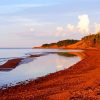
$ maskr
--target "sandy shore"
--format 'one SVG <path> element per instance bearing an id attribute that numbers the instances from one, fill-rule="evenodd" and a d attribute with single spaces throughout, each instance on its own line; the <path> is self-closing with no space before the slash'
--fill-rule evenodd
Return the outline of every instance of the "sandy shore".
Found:
<path id="1" fill-rule="evenodd" d="M 85 57 L 83 60 L 78 63 L 74 65 L 68 69 L 54 73 L 30 82 L 27 84 L 23 84 L 8 88 L 9 89 L 4 90 L 0 90 L 0 100 L 100 100 L 100 58 L 100 51 L 99 49 L 97 50 L 87 50 L 84 52 L 86 56 Z"/>

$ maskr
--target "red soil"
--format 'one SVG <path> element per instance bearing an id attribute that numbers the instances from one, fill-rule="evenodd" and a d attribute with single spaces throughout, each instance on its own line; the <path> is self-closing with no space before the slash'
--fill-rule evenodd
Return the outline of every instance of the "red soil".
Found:
<path id="1" fill-rule="evenodd" d="M 5 64 L 1 65 L 0 66 L 0 70 L 4 70 L 12 68 L 10 69 L 12 69 L 16 67 L 21 61 L 23 59 L 19 58 L 15 58 L 17 59 L 12 59 L 7 61 Z"/>
<path id="2" fill-rule="evenodd" d="M 33 81 L 31 81 L 27 84 L 23 84 L 8 88 L 9 89 L 4 90 L 0 90 L 0 100 L 100 100 L 100 58 L 100 49 L 96 49 L 98 50 L 87 50 L 84 52 L 86 56 L 85 57 L 83 60 L 78 63 L 74 65 L 68 69 L 51 74 Z"/>

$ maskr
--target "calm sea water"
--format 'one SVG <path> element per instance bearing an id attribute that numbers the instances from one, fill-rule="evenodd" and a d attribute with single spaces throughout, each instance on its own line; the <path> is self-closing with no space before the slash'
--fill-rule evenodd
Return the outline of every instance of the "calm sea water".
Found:
<path id="1" fill-rule="evenodd" d="M 80 57 L 79 57 L 75 55 L 71 56 L 73 55 L 69 55 L 63 56 L 65 55 L 61 55 L 58 53 L 73 52 L 81 52 L 81 50 L 71 50 L 55 49 L 0 49 L 0 65 L 1 65 L 5 63 L 10 59 L 22 57 L 25 58 L 17 67 L 9 71 L 0 71 L 0 86 L 3 86 L 7 84 L 8 85 L 12 84 L 15 85 L 16 83 L 28 80 L 35 79 L 42 76 L 61 70 L 68 68 L 74 64 L 80 61 L 81 60 Z M 45 55 L 38 57 L 32 58 L 28 58 L 29 55 L 37 55 L 39 54 L 45 54 Z"/>

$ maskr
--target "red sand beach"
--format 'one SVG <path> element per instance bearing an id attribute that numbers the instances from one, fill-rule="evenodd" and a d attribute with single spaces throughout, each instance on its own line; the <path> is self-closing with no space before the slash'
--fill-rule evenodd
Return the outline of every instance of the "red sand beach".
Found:
<path id="1" fill-rule="evenodd" d="M 44 77 L 42 77 L 36 80 L 30 81 L 29 83 L 25 84 L 18 85 L 4 90 L 0 90 L 0 100 L 100 100 L 100 58 L 100 49 L 95 49 L 97 50 L 85 50 L 84 52 L 85 56 L 83 60 L 76 64 L 72 66 L 68 69 L 51 74 Z"/>

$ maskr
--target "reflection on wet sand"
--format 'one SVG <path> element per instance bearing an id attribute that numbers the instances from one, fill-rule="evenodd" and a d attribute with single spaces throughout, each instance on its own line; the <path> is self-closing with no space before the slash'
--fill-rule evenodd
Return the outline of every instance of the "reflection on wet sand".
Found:
<path id="1" fill-rule="evenodd" d="M 17 67 L 19 64 L 25 64 L 33 61 L 33 58 L 43 56 L 43 54 L 41 55 L 31 55 L 26 58 L 18 58 L 9 60 L 5 63 L 2 65 L 0 65 L 0 71 L 10 71 Z M 81 52 L 61 52 L 57 53 L 57 52 L 53 54 L 57 54 L 61 56 L 68 57 L 73 57 L 77 56 L 81 58 L 82 60 L 85 56 L 85 54 Z M 59 59 L 60 58 L 56 59 L 57 64 L 56 69 L 57 67 L 57 71 L 64 69 L 64 66 L 62 65 L 63 63 L 63 59 L 62 61 L 61 58 L 59 63 Z M 49 54 L 49 53 L 48 52 L 48 54 Z M 62 62 L 62 63 L 61 63 L 61 62 Z"/>
<path id="2" fill-rule="evenodd" d="M 19 65 L 28 63 L 33 61 L 33 58 L 42 56 L 44 55 L 29 55 L 28 57 L 24 58 L 16 58 L 8 60 L 7 62 L 2 65 L 0 65 L 0 71 L 10 71 L 14 69 Z"/>
<path id="3" fill-rule="evenodd" d="M 56 63 L 58 64 L 56 66 L 57 71 L 64 70 L 65 69 L 68 68 L 67 66 L 72 66 L 73 64 L 76 64 L 76 63 L 70 63 L 75 61 L 72 60 L 71 58 L 76 58 L 76 57 L 79 57 L 81 60 L 85 58 L 85 54 L 83 52 L 59 52 L 59 53 L 57 53 L 59 55 L 63 57 L 65 57 L 68 58 L 67 60 L 65 59 L 65 61 L 64 61 L 64 59 L 62 60 L 58 58 L 58 59 L 56 59 Z M 63 62 L 66 62 L 67 63 L 67 66 L 66 67 L 63 65 Z M 59 61 L 61 61 L 59 62 Z M 69 59 L 69 60 L 68 59 Z"/>
<path id="4" fill-rule="evenodd" d="M 87 55 L 83 52 L 68 52 L 68 54 L 72 54 L 77 56 L 81 58 L 82 59 L 84 59 L 86 56 Z"/>
<path id="5" fill-rule="evenodd" d="M 9 84 L 15 85 L 20 82 L 25 82 L 27 80 L 36 79 L 36 78 L 44 76 L 49 74 L 52 73 L 62 70 L 66 69 L 80 61 L 80 58 L 79 57 L 74 55 L 75 54 L 69 54 L 66 52 L 64 53 L 60 52 L 62 53 L 58 52 L 60 53 L 59 55 L 57 51 L 56 53 L 49 53 L 51 52 L 47 53 L 47 52 L 40 55 L 41 54 L 32 55 L 32 54 L 27 56 L 27 57 L 22 58 L 18 58 L 10 60 L 8 60 L 5 64 L 1 65 L 0 76 L 0 85 L 1 87 L 6 84 L 8 85 L 6 86 L 12 86 Z"/>

